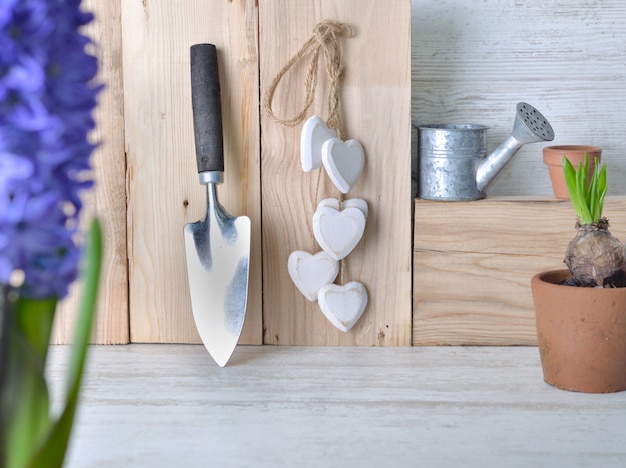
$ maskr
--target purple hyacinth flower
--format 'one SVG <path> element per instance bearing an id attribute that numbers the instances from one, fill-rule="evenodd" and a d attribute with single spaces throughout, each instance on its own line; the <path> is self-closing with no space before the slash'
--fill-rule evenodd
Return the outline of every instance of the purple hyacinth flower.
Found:
<path id="1" fill-rule="evenodd" d="M 80 0 L 3 0 L 0 4 L 0 283 L 8 284 L 16 271 L 25 273 L 21 294 L 30 298 L 65 297 L 70 284 L 77 276 L 80 248 L 76 241 L 78 219 L 82 206 L 80 195 L 84 189 L 92 186 L 90 157 L 95 147 L 87 138 L 95 123 L 92 115 L 101 86 L 92 84 L 97 72 L 97 59 L 85 51 L 90 40 L 79 32 L 81 27 L 90 22 L 93 16 L 80 10 Z"/>

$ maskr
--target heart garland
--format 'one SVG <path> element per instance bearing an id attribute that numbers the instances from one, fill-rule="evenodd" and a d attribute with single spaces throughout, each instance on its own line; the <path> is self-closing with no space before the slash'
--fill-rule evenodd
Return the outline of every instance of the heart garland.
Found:
<path id="1" fill-rule="evenodd" d="M 364 285 L 356 281 L 352 281 L 342 286 L 334 284 L 339 268 L 339 262 L 349 255 L 359 243 L 363 236 L 368 215 L 368 206 L 365 200 L 357 198 L 342 201 L 334 198 L 328 198 L 320 201 L 312 220 L 314 236 L 322 251 L 314 255 L 299 250 L 291 253 L 288 260 L 288 269 L 291 279 L 303 295 L 311 301 L 317 300 L 323 315 L 340 331 L 347 332 L 356 324 L 367 306 L 368 296 Z M 303 167 L 319 168 L 323 165 L 329 177 L 342 193 L 347 193 L 356 184 L 364 165 L 364 150 L 357 140 L 343 141 L 336 137 L 319 116 L 313 116 L 306 121 L 301 131 L 301 161 Z M 322 165 L 316 163 L 321 159 Z"/>
<path id="2" fill-rule="evenodd" d="M 326 122 L 318 116 L 312 116 L 303 123 L 300 141 L 302 171 L 310 172 L 323 166 L 328 177 L 342 194 L 347 194 L 357 183 L 365 164 L 365 154 L 362 146 L 356 139 L 343 140 L 343 131 L 338 112 L 339 104 L 339 89 L 343 74 L 338 37 L 351 37 L 353 32 L 349 25 L 324 20 L 318 24 L 313 35 L 272 81 L 263 100 L 263 106 L 269 117 L 281 125 L 293 126 L 303 121 L 309 107 L 312 103 L 317 80 L 318 59 L 321 52 L 327 63 L 326 69 L 331 80 L 329 94 L 329 116 Z M 311 302 L 317 301 L 324 316 L 339 330 L 347 332 L 355 325 L 366 309 L 368 296 L 365 286 L 357 281 L 351 281 L 343 285 L 333 284 L 342 269 L 341 264 L 359 243 L 364 235 L 368 211 L 367 202 L 358 198 L 346 200 L 342 199 L 326 198 L 319 203 L 312 220 L 314 237 L 323 250 L 315 254 L 297 250 L 291 253 L 288 260 L 288 272 L 297 289 Z M 277 84 L 292 66 L 308 54 L 311 58 L 305 81 L 304 109 L 290 119 L 279 119 L 271 108 Z"/>

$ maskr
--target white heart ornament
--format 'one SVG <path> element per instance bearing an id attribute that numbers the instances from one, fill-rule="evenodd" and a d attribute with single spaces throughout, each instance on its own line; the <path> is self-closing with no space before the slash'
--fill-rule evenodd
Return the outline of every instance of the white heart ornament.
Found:
<path id="1" fill-rule="evenodd" d="M 321 310 L 326 317 L 335 327 L 344 332 L 349 331 L 357 322 L 365 310 L 368 300 L 367 292 L 363 284 L 353 281 L 342 286 L 333 284 L 328 284 L 320 288 L 318 295 L 318 302 Z"/>
<path id="2" fill-rule="evenodd" d="M 301 163 L 303 171 L 309 172 L 322 166 L 322 146 L 328 139 L 337 137 L 336 131 L 327 127 L 326 123 L 319 116 L 312 116 L 303 125 L 301 133 Z"/>
<path id="3" fill-rule="evenodd" d="M 314 235 L 316 240 L 321 247 L 328 255 L 336 260 L 340 260 L 347 256 L 356 246 L 362 238 L 364 231 L 366 222 L 366 218 L 364 214 L 360 209 L 353 206 L 340 211 L 333 207 L 319 204 L 312 221 Z"/>
<path id="4" fill-rule="evenodd" d="M 366 201 L 362 199 L 358 198 L 353 198 L 345 200 L 342 202 L 335 198 L 327 198 L 319 202 L 318 207 L 323 206 L 327 206 L 339 211 L 342 205 L 345 210 L 345 208 L 354 207 L 360 209 L 363 213 L 367 220 L 368 214 L 368 206 Z"/>
<path id="5" fill-rule="evenodd" d="M 309 301 L 313 302 L 317 300 L 319 290 L 322 286 L 333 282 L 336 278 L 339 271 L 339 266 L 338 262 L 323 251 L 313 255 L 303 251 L 293 251 L 288 259 L 288 272 L 293 282 L 300 291 Z"/>
<path id="6" fill-rule="evenodd" d="M 337 188 L 344 194 L 348 193 L 352 187 L 356 184 L 364 166 L 364 150 L 360 143 L 356 140 L 352 139 L 345 142 L 338 138 L 330 138 L 323 143 L 321 152 L 323 164 L 329 177 Z"/>

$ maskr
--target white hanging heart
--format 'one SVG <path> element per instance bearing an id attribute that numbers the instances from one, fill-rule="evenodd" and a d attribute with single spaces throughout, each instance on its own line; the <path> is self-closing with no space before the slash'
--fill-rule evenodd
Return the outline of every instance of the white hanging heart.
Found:
<path id="1" fill-rule="evenodd" d="M 323 164 L 329 177 L 337 188 L 344 194 L 349 192 L 352 187 L 356 184 L 364 166 L 364 150 L 360 143 L 356 140 L 352 139 L 345 142 L 338 138 L 330 138 L 323 143 L 321 152 Z"/>
<path id="2" fill-rule="evenodd" d="M 366 219 L 368 215 L 368 206 L 366 201 L 362 199 L 358 198 L 352 198 L 343 201 L 342 203 L 344 210 L 345 208 L 354 207 L 360 209 L 363 213 Z M 338 199 L 334 198 L 327 198 L 319 202 L 318 207 L 323 206 L 327 206 L 339 211 L 341 207 L 341 203 Z"/>
<path id="3" fill-rule="evenodd" d="M 342 286 L 333 284 L 328 284 L 320 288 L 318 295 L 318 302 L 321 310 L 326 317 L 335 327 L 344 332 L 349 331 L 357 322 L 365 310 L 368 300 L 367 292 L 363 284 L 353 281 Z"/>
<path id="4" fill-rule="evenodd" d="M 356 247 L 363 235 L 367 218 L 361 209 L 354 206 L 348 207 L 340 211 L 336 207 L 319 204 L 312 220 L 314 235 L 318 243 L 327 254 L 336 260 L 340 260 L 345 257 Z"/>
<path id="5" fill-rule="evenodd" d="M 319 116 L 312 116 L 303 125 L 301 133 L 301 163 L 303 171 L 308 172 L 322 167 L 322 146 L 326 140 L 337 137 L 336 131 L 327 127 L 326 123 Z"/>
<path id="6" fill-rule="evenodd" d="M 338 261 L 332 258 L 323 251 L 313 255 L 303 251 L 293 251 L 288 259 L 288 272 L 293 282 L 300 291 L 309 301 L 313 302 L 317 300 L 318 295 L 318 291 L 322 286 L 333 282 L 337 276 L 339 269 Z"/>

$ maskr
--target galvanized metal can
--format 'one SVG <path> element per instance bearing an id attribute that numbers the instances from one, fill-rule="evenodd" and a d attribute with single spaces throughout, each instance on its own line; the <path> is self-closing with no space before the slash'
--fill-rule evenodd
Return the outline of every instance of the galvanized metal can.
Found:
<path id="1" fill-rule="evenodd" d="M 487 134 L 488 126 L 475 124 L 431 124 L 420 126 L 418 136 L 418 161 L 419 179 L 418 196 L 423 199 L 436 200 L 474 200 L 486 197 L 485 193 L 477 189 L 476 177 L 479 164 L 487 155 Z"/>

